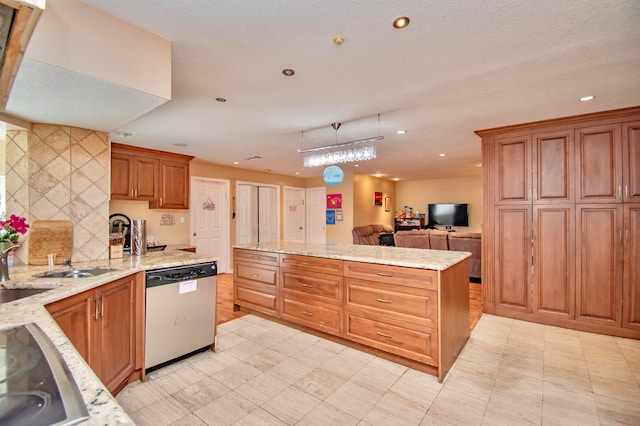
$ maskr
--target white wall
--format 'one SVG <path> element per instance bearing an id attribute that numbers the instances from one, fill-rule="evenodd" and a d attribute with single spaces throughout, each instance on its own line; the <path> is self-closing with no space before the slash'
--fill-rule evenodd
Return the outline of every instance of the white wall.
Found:
<path id="1" fill-rule="evenodd" d="M 423 214 L 427 214 L 427 205 L 437 203 L 461 203 L 468 204 L 469 212 L 469 227 L 455 227 L 455 231 L 466 232 L 481 232 L 482 224 L 482 176 L 473 176 L 471 177 L 463 177 L 442 179 L 418 180 L 404 182 L 400 181 L 396 183 L 396 206 L 409 206 Z"/>

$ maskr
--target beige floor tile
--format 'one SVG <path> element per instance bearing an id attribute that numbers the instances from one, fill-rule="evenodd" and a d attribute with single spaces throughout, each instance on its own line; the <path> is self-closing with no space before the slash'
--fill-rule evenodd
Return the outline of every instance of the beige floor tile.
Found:
<path id="1" fill-rule="evenodd" d="M 370 388 L 375 392 L 386 392 L 395 382 L 408 368 L 379 358 L 374 358 L 354 374 L 350 380 L 359 385 L 366 388 Z"/>
<path id="2" fill-rule="evenodd" d="M 337 390 L 346 380 L 321 368 L 316 368 L 293 384 L 297 388 L 312 395 L 320 400 L 324 400 Z"/>
<path id="3" fill-rule="evenodd" d="M 287 357 L 284 361 L 267 371 L 267 374 L 270 374 L 279 379 L 291 385 L 312 371 L 313 368 L 296 360 Z"/>
<path id="4" fill-rule="evenodd" d="M 531 349 L 520 346 L 508 344 L 503 355 L 499 368 L 500 371 L 509 372 L 526 375 L 538 378 L 542 378 L 543 374 L 544 358 L 544 352 L 536 349 Z"/>
<path id="5" fill-rule="evenodd" d="M 388 392 L 379 400 L 367 414 L 363 420 L 372 426 L 403 425 L 418 425 L 424 417 L 425 413 L 424 409 L 416 404 L 401 397 L 397 394 Z"/>
<path id="6" fill-rule="evenodd" d="M 249 357 L 244 362 L 250 365 L 263 371 L 267 371 L 286 360 L 288 358 L 281 353 L 273 349 L 268 348 Z"/>
<path id="7" fill-rule="evenodd" d="M 244 397 L 235 392 L 231 391 L 202 407 L 194 412 L 196 415 L 209 425 L 233 425 L 252 412 L 257 407 Z"/>
<path id="8" fill-rule="evenodd" d="M 241 362 L 239 359 L 229 354 L 222 352 L 217 352 L 214 354 L 196 355 L 191 362 L 193 366 L 207 375 L 214 376 L 219 372 L 237 363 Z"/>
<path id="9" fill-rule="evenodd" d="M 640 405 L 637 398 L 635 401 L 624 401 L 601 395 L 596 395 L 595 397 L 601 424 L 606 425 L 612 424 L 635 425 L 640 425 Z"/>
<path id="10" fill-rule="evenodd" d="M 629 365 L 625 359 L 614 359 L 589 356 L 587 354 L 586 359 L 586 364 L 589 372 L 592 377 L 600 377 L 610 381 L 627 383 L 630 384 L 637 384 Z"/>
<path id="11" fill-rule="evenodd" d="M 430 415 L 431 414 L 426 414 L 422 420 L 419 426 L 451 426 L 454 424 L 439 419 Z"/>
<path id="12" fill-rule="evenodd" d="M 286 426 L 286 424 L 264 410 L 258 407 L 233 425 L 237 426 Z"/>
<path id="13" fill-rule="evenodd" d="M 552 403 L 543 402 L 542 419 L 542 424 L 546 426 L 600 426 L 600 421 L 598 416 L 574 409 L 570 408 L 565 405 L 560 405 Z"/>
<path id="14" fill-rule="evenodd" d="M 439 420 L 455 425 L 480 425 L 482 421 L 486 408 L 490 394 L 486 395 L 474 395 L 463 392 L 459 392 L 454 388 L 447 388 L 445 387 L 437 396 L 428 411 L 428 415 Z"/>
<path id="15" fill-rule="evenodd" d="M 205 377 L 205 378 L 179 391 L 172 395 L 175 399 L 192 412 L 202 407 L 227 393 L 231 391 L 230 389 L 211 377 Z"/>
<path id="16" fill-rule="evenodd" d="M 354 426 L 358 424 L 360 420 L 346 412 L 330 404 L 324 402 L 320 404 L 298 422 L 295 426 L 320 426 L 333 425 L 348 426 L 352 425 Z"/>
<path id="17" fill-rule="evenodd" d="M 346 380 L 350 379 L 355 374 L 365 365 L 369 362 L 370 359 L 366 359 L 362 357 L 353 356 L 351 352 L 344 351 L 325 360 L 319 367 Z"/>
<path id="18" fill-rule="evenodd" d="M 183 417 L 170 424 L 170 426 L 208 426 L 202 420 L 195 415 L 194 414 L 190 414 L 188 415 Z"/>
<path id="19" fill-rule="evenodd" d="M 190 414 L 189 410 L 188 410 L 172 397 L 168 396 L 149 405 L 135 412 L 130 415 L 135 424 L 141 426 L 163 426 L 168 425 Z"/>
<path id="20" fill-rule="evenodd" d="M 225 352 L 234 346 L 240 343 L 248 341 L 247 339 L 238 335 L 234 332 L 230 332 L 223 335 L 218 335 L 216 345 L 216 350 L 220 352 Z"/>
<path id="21" fill-rule="evenodd" d="M 640 388 L 637 383 L 617 382 L 609 379 L 591 375 L 591 381 L 593 392 L 596 396 L 604 396 L 617 399 L 618 400 L 637 403 L 640 407 Z"/>
<path id="22" fill-rule="evenodd" d="M 409 401 L 419 408 L 425 413 L 440 391 L 444 386 L 436 381 L 431 375 L 411 369 L 407 369 L 403 375 L 390 387 L 389 392 L 394 393 L 405 400 Z"/>
<path id="23" fill-rule="evenodd" d="M 252 323 L 247 326 L 237 330 L 235 334 L 245 339 L 250 340 L 255 342 L 255 338 L 270 331 L 269 329 L 262 326 L 262 323 Z"/>
<path id="24" fill-rule="evenodd" d="M 496 412 L 488 409 L 485 414 L 481 422 L 481 426 L 529 426 L 540 425 L 540 423 L 532 423 L 512 417 L 511 417 L 500 412 Z M 458 425 L 463 425 L 462 423 Z"/>
<path id="25" fill-rule="evenodd" d="M 373 392 L 371 389 L 362 387 L 350 381 L 345 383 L 326 399 L 327 402 L 359 419 L 364 418 L 369 411 L 382 397 L 384 393 Z"/>
<path id="26" fill-rule="evenodd" d="M 254 316 L 248 315 L 244 316 L 221 324 L 217 327 L 219 330 L 230 331 L 232 332 L 239 329 L 247 326 L 251 324 L 250 319 Z"/>
<path id="27" fill-rule="evenodd" d="M 584 332 L 579 332 L 580 339 L 585 357 L 597 357 L 624 360 L 624 357 L 614 337 L 610 336 Z"/>
<path id="28" fill-rule="evenodd" d="M 482 405 L 486 405 L 491 395 L 493 389 L 494 383 L 493 381 L 489 382 L 484 378 L 468 374 L 457 372 L 450 373 L 444 383 L 443 389 L 440 392 L 436 397 L 436 399 L 444 392 L 445 396 L 451 393 L 462 395 L 467 399 L 480 401 Z"/>
<path id="29" fill-rule="evenodd" d="M 316 343 L 319 339 L 318 337 L 305 333 L 298 333 L 288 338 L 282 342 L 279 346 L 275 348 L 286 356 L 290 357 Z"/>
<path id="30" fill-rule="evenodd" d="M 268 332 L 256 336 L 251 339 L 253 342 L 263 346 L 267 348 L 276 348 L 280 346 L 284 341 L 292 336 L 291 334 L 281 330 L 281 329 L 272 330 L 267 328 Z"/>
<path id="31" fill-rule="evenodd" d="M 541 424 L 543 393 L 543 381 L 529 376 L 509 373 L 505 373 L 501 371 L 496 379 L 495 385 L 487 406 L 487 410 L 524 422 L 535 424 Z"/>
<path id="32" fill-rule="evenodd" d="M 292 425 L 299 421 L 322 402 L 313 396 L 294 387 L 291 386 L 261 406 L 261 408 L 285 423 Z"/>
<path id="33" fill-rule="evenodd" d="M 473 377 L 480 381 L 486 382 L 491 387 L 493 386 L 499 370 L 499 363 L 494 365 L 483 363 L 473 359 L 458 358 L 454 364 L 453 368 L 450 371 L 445 381 L 450 377 L 460 375 Z"/>
<path id="34" fill-rule="evenodd" d="M 314 368 L 320 366 L 328 360 L 336 356 L 336 353 L 331 350 L 317 343 L 303 349 L 291 357 L 297 360 Z"/>
<path id="35" fill-rule="evenodd" d="M 245 340 L 225 350 L 224 352 L 233 356 L 241 360 L 245 360 L 250 357 L 264 350 L 265 347 L 249 340 Z"/>
<path id="36" fill-rule="evenodd" d="M 243 396 L 255 404 L 259 406 L 287 388 L 289 387 L 289 384 L 271 375 L 263 373 L 236 388 L 235 391 Z"/>
<path id="37" fill-rule="evenodd" d="M 156 383 L 149 381 L 143 383 L 138 381 L 129 385 L 119 393 L 116 399 L 128 415 L 170 395 Z"/>
<path id="38" fill-rule="evenodd" d="M 582 412 L 592 416 L 597 416 L 598 412 L 595 400 L 594 394 L 588 391 L 586 392 L 581 391 L 568 387 L 548 382 L 544 382 L 543 399 L 543 406 L 546 404 L 551 404 Z"/>
<path id="39" fill-rule="evenodd" d="M 182 364 L 181 366 L 168 374 L 164 374 L 152 380 L 170 394 L 175 393 L 203 379 L 203 372 L 190 364 Z"/>
<path id="40" fill-rule="evenodd" d="M 231 389 L 234 389 L 258 376 L 264 372 L 250 365 L 243 362 L 234 364 L 216 373 L 214 377 L 218 381 Z"/>

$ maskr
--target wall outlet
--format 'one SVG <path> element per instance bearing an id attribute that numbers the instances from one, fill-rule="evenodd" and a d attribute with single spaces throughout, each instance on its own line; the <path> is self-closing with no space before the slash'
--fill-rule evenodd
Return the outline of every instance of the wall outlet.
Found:
<path id="1" fill-rule="evenodd" d="M 180 223 L 183 224 L 187 221 L 186 220 L 184 216 L 181 216 L 180 219 Z"/>

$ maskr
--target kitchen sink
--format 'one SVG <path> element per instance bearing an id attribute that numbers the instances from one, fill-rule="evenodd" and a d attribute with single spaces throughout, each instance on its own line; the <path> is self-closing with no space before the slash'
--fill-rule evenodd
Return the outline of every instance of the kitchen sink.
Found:
<path id="1" fill-rule="evenodd" d="M 41 278 L 82 278 L 98 276 L 99 275 L 110 272 L 115 271 L 115 269 L 103 268 L 98 268 L 94 269 L 69 270 L 55 271 L 50 271 L 34 275 L 32 277 Z"/>
<path id="2" fill-rule="evenodd" d="M 41 288 L 20 288 L 16 289 L 0 289 L 0 303 L 5 303 L 17 300 L 37 294 L 50 290 L 50 288 L 43 289 Z"/>

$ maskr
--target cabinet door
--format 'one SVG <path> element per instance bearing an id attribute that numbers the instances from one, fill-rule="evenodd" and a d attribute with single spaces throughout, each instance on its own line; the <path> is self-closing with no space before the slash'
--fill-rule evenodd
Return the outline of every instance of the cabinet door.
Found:
<path id="1" fill-rule="evenodd" d="M 533 135 L 533 156 L 534 172 L 533 201 L 539 203 L 565 203 L 572 202 L 574 198 L 573 179 L 574 150 L 573 137 L 573 131 L 566 131 Z"/>
<path id="2" fill-rule="evenodd" d="M 137 302 L 134 276 L 129 276 L 100 287 L 96 290 L 101 319 L 98 323 L 101 352 L 101 366 L 98 374 L 100 378 L 110 391 L 116 389 L 136 368 L 136 307 Z"/>
<path id="3" fill-rule="evenodd" d="M 112 153 L 111 158 L 111 199 L 132 199 L 134 194 L 133 189 L 134 184 L 133 157 L 127 155 L 116 153 Z"/>
<path id="4" fill-rule="evenodd" d="M 189 163 L 171 162 L 160 161 L 160 196 L 159 204 L 153 207 L 172 209 L 189 209 Z"/>
<path id="5" fill-rule="evenodd" d="M 624 175 L 624 202 L 640 202 L 640 121 L 636 121 L 623 124 L 623 153 L 624 165 L 623 169 Z"/>
<path id="6" fill-rule="evenodd" d="M 622 264 L 622 205 L 577 205 L 576 239 L 576 318 L 583 321 L 614 326 L 621 326 Z"/>
<path id="7" fill-rule="evenodd" d="M 135 176 L 134 193 L 134 199 L 147 201 L 156 200 L 158 196 L 158 161 L 154 159 L 141 157 L 134 157 L 134 172 Z"/>
<path id="8" fill-rule="evenodd" d="M 575 210 L 573 205 L 559 206 L 534 206 L 534 213 L 534 312 L 556 318 L 573 319 L 575 302 Z"/>
<path id="9" fill-rule="evenodd" d="M 624 275 L 623 306 L 624 310 L 623 315 L 623 326 L 630 328 L 640 329 L 640 204 L 626 205 L 624 211 L 625 228 L 624 265 Z"/>
<path id="10" fill-rule="evenodd" d="M 576 155 L 576 202 L 581 203 L 604 202 L 609 203 L 622 202 L 622 145 L 620 135 L 622 127 L 618 124 L 580 128 L 575 131 Z"/>
<path id="11" fill-rule="evenodd" d="M 532 312 L 532 294 L 530 289 L 532 274 L 532 258 L 531 221 L 532 207 L 520 206 L 496 207 L 495 216 L 495 256 L 494 261 L 495 281 L 495 310 L 498 315 L 511 312 Z"/>
<path id="12" fill-rule="evenodd" d="M 530 153 L 531 147 L 530 137 L 528 136 L 500 139 L 496 139 L 495 144 L 494 158 L 496 174 L 495 179 L 495 204 L 508 204 L 531 203 L 531 157 Z"/>
<path id="13" fill-rule="evenodd" d="M 94 324 L 98 318 L 98 313 L 94 298 L 94 291 L 90 290 L 50 304 L 45 306 L 53 318 L 76 349 L 94 371 L 99 371 L 99 362 L 100 354 L 97 348 L 97 342 L 94 333 Z"/>

